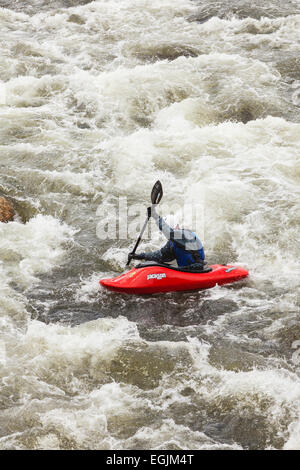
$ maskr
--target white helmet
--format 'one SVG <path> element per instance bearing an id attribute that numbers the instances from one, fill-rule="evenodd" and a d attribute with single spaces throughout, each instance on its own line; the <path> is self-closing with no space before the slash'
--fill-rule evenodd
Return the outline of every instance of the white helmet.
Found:
<path id="1" fill-rule="evenodd" d="M 170 214 L 166 216 L 165 215 L 164 219 L 167 224 L 172 228 L 174 229 L 178 229 L 181 228 L 181 222 L 180 217 L 176 214 Z"/>

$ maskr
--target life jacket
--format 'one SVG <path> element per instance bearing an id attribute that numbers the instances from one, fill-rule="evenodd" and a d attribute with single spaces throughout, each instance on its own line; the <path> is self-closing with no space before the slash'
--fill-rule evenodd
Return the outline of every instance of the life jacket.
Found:
<path id="1" fill-rule="evenodd" d="M 189 230 L 185 229 L 182 232 L 182 238 L 178 239 L 174 239 L 170 240 L 171 245 L 174 251 L 175 256 L 179 267 L 184 266 L 188 266 L 195 263 L 203 263 L 205 257 L 204 250 L 202 244 L 200 240 L 195 233 Z"/>

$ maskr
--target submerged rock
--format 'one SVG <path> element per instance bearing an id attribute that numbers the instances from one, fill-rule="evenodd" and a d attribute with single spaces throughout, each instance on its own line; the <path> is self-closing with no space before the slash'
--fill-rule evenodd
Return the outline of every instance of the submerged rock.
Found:
<path id="1" fill-rule="evenodd" d="M 3 197 L 0 197 L 0 222 L 8 222 L 12 220 L 15 214 L 15 212 L 13 206 L 10 201 Z"/>

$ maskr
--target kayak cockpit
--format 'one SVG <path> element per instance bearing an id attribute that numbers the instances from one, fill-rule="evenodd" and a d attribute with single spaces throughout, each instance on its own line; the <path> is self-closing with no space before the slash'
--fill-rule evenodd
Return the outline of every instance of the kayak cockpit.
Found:
<path id="1" fill-rule="evenodd" d="M 198 264 L 194 264 L 189 266 L 183 267 L 174 266 L 166 263 L 157 263 L 149 262 L 147 263 L 141 263 L 135 266 L 135 269 L 138 269 L 152 267 L 159 267 L 171 269 L 175 271 L 189 273 L 207 273 L 212 271 L 212 268 L 208 266 L 209 267 L 202 266 Z"/>

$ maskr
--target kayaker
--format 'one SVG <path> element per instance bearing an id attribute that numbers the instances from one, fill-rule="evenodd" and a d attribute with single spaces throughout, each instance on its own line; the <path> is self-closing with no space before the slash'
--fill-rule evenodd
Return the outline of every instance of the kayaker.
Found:
<path id="1" fill-rule="evenodd" d="M 164 234 L 168 241 L 160 250 L 146 253 L 136 254 L 130 253 L 129 255 L 130 259 L 153 261 L 157 263 L 167 263 L 176 260 L 179 267 L 191 267 L 196 270 L 200 270 L 203 269 L 205 263 L 204 259 L 205 259 L 204 249 L 200 240 L 195 233 L 187 229 L 180 229 L 177 225 L 174 229 L 169 226 L 164 219 L 157 214 L 154 206 L 147 208 L 149 218 L 153 217 L 158 226 L 159 230 Z"/>

